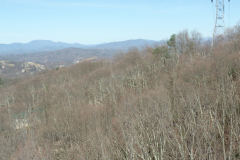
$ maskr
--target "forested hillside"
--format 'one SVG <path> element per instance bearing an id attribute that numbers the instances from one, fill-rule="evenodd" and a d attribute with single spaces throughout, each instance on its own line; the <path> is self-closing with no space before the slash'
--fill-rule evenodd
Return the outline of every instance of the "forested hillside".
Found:
<path id="1" fill-rule="evenodd" d="M 167 44 L 156 48 L 146 46 L 144 50 L 132 49 L 128 53 L 116 55 L 112 61 L 83 62 L 70 67 L 57 70 L 46 70 L 28 78 L 16 80 L 0 88 L 0 154 L 2 159 L 76 159 L 81 160 L 90 159 L 115 160 L 129 159 L 142 160 L 149 159 L 153 160 L 162 159 L 240 159 L 240 154 L 240 23 L 233 28 L 227 29 L 225 36 L 219 36 L 215 41 L 213 50 L 211 50 L 211 42 L 201 42 L 201 34 L 195 31 L 191 32 L 185 30 L 171 36 Z"/>

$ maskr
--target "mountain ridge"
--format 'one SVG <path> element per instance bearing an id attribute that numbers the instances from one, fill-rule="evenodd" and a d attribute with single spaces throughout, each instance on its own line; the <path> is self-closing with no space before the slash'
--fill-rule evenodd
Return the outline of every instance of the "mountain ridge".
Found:
<path id="1" fill-rule="evenodd" d="M 103 44 L 87 45 L 76 43 L 75 43 L 55 42 L 50 40 L 34 40 L 27 43 L 18 43 L 4 44 L 0 44 L 0 55 L 17 54 L 30 53 L 34 53 L 46 51 L 52 51 L 71 47 L 85 49 L 117 49 L 126 50 L 131 47 L 136 47 L 140 48 L 144 45 L 148 45 L 152 46 L 158 43 L 162 43 L 164 41 L 159 41 L 140 39 L 132 39 L 130 40 L 122 41 L 106 43 Z"/>

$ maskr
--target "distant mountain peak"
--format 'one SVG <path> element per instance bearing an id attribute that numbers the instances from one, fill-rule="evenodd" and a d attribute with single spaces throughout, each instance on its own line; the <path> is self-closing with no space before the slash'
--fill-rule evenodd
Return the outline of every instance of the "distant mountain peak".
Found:
<path id="1" fill-rule="evenodd" d="M 141 46 L 148 44 L 146 45 L 155 46 L 153 45 L 159 41 L 146 40 L 142 39 L 132 39 L 130 40 L 115 42 L 105 43 L 93 45 L 84 45 L 76 43 L 72 44 L 61 42 L 56 42 L 49 40 L 34 40 L 27 43 L 23 43 L 5 44 L 0 44 L 0 55 L 13 54 L 33 53 L 47 51 L 52 51 L 68 48 L 95 49 L 107 49 L 122 50 L 126 50 L 130 47 L 143 47 Z"/>

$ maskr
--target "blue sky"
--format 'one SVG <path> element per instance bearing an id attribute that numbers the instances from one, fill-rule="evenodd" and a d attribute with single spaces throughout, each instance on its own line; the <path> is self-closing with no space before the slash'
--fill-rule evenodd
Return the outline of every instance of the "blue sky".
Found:
<path id="1" fill-rule="evenodd" d="M 0 0 L 0 43 L 7 44 L 16 42 L 25 43 L 39 39 L 65 42 L 69 43 L 96 44 L 117 41 L 122 41 L 130 39 L 139 39 L 160 40 L 169 38 L 171 34 L 177 33 L 183 29 L 196 30 L 202 33 L 204 37 L 212 36 L 215 18 L 215 0 L 213 5 L 210 0 L 121 0 L 36 0 Z M 240 0 L 231 0 L 230 4 L 225 0 L 225 21 L 226 27 L 233 26 L 240 20 Z"/>

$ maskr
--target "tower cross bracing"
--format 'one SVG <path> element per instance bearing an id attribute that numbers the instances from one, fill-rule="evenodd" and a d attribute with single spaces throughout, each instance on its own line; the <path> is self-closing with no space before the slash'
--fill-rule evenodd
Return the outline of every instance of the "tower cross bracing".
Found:
<path id="1" fill-rule="evenodd" d="M 212 43 L 212 45 L 213 47 L 214 39 L 217 35 L 223 34 L 225 30 L 224 12 L 225 12 L 224 0 L 216 0 L 216 17 L 214 29 Z M 210 1 L 213 2 L 213 0 Z M 229 1 L 231 0 L 227 0 Z"/>

